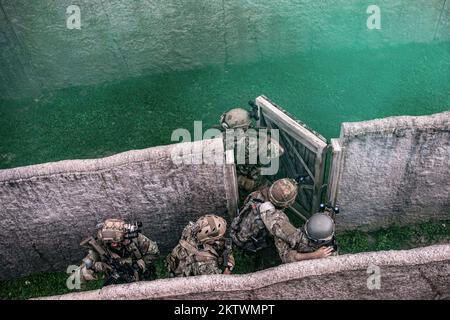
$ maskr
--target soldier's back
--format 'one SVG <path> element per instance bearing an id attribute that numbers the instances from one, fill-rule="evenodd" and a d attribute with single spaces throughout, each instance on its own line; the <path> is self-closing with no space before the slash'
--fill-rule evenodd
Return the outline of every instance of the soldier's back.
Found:
<path id="1" fill-rule="evenodd" d="M 233 219 L 231 231 L 231 236 L 235 245 L 247 251 L 254 252 L 268 246 L 266 228 L 261 218 L 259 208 L 262 204 L 266 202 L 268 198 L 267 193 L 267 187 L 250 194 L 245 201 L 237 217 Z"/>

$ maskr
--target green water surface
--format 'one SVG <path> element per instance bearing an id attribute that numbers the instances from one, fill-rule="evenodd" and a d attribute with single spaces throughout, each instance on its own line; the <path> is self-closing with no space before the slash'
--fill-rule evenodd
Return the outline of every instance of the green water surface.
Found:
<path id="1" fill-rule="evenodd" d="M 329 139 L 339 136 L 340 124 L 345 121 L 358 121 L 397 115 L 421 115 L 434 113 L 450 109 L 450 44 L 445 43 L 397 45 L 375 49 L 359 49 L 323 50 L 249 64 L 217 65 L 199 69 L 133 78 L 94 86 L 78 86 L 47 92 L 38 96 L 20 100 L 0 100 L 0 169 L 67 159 L 92 158 L 101 157 L 132 149 L 138 149 L 171 143 L 171 132 L 178 128 L 193 129 L 193 121 L 203 120 L 205 129 L 216 123 L 222 111 L 237 106 L 246 106 L 248 100 L 264 94 Z"/>

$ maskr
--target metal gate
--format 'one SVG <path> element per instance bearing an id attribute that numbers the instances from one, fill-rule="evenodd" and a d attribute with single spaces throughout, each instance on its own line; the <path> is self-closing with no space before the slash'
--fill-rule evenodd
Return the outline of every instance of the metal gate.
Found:
<path id="1" fill-rule="evenodd" d="M 324 175 L 327 147 L 327 143 L 325 138 L 316 132 L 310 129 L 300 121 L 297 120 L 291 115 L 264 96 L 259 96 L 255 101 L 258 111 L 259 118 L 258 125 L 270 129 L 279 129 L 279 141 L 285 151 L 280 158 L 280 165 L 278 173 L 272 179 L 278 179 L 287 177 L 292 178 L 302 177 L 303 181 L 299 185 L 299 194 L 296 202 L 290 209 L 297 215 L 304 219 L 306 219 L 313 214 L 318 211 L 321 201 L 323 189 Z"/>

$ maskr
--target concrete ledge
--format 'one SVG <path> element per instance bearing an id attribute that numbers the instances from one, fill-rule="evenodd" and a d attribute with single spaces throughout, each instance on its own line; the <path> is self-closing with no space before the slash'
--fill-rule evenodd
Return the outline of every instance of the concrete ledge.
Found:
<path id="1" fill-rule="evenodd" d="M 450 245 L 437 245 L 428 247 L 402 251 L 389 251 L 352 254 L 288 264 L 251 274 L 226 276 L 222 275 L 157 280 L 152 282 L 142 282 L 124 285 L 109 286 L 99 290 L 74 293 L 44 298 L 61 300 L 72 299 L 79 300 L 90 299 L 94 300 L 105 299 L 270 299 L 431 299 L 441 299 L 450 298 Z M 368 275 L 367 270 L 370 265 L 380 266 L 381 278 L 381 288 L 377 290 L 368 290 L 367 285 Z"/>
<path id="2" fill-rule="evenodd" d="M 335 148 L 335 154 L 331 177 L 331 199 L 341 207 L 341 214 L 337 216 L 337 225 L 340 230 L 350 229 L 373 230 L 395 224 L 404 225 L 431 220 L 450 219 L 450 111 L 426 116 L 401 116 L 354 123 L 343 123 L 340 138 L 333 141 Z"/>
<path id="3" fill-rule="evenodd" d="M 450 130 L 450 111 L 424 116 L 396 116 L 359 122 L 343 122 L 341 128 L 341 139 L 351 139 L 355 137 L 374 134 L 378 134 L 383 135 L 387 133 L 394 133 L 399 135 L 400 130 L 409 130 L 413 129 L 442 131 L 449 132 Z"/>

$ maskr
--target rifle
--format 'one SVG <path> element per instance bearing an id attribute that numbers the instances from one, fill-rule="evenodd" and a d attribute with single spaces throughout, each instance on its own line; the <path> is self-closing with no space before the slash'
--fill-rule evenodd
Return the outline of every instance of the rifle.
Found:
<path id="1" fill-rule="evenodd" d="M 115 259 L 105 250 L 99 245 L 93 237 L 89 237 L 80 244 L 83 246 L 87 246 L 94 251 L 100 256 L 102 261 L 106 262 L 106 263 L 111 269 L 103 285 L 106 286 L 112 284 L 127 283 L 134 282 L 138 280 L 135 275 L 135 269 L 131 266 L 127 264 L 121 264 Z"/>
<path id="2" fill-rule="evenodd" d="M 135 274 L 135 269 L 131 266 L 127 264 L 121 264 L 110 256 L 106 259 L 108 264 L 111 268 L 111 271 L 105 281 L 103 285 L 106 286 L 112 284 L 129 283 L 137 281 Z"/>

